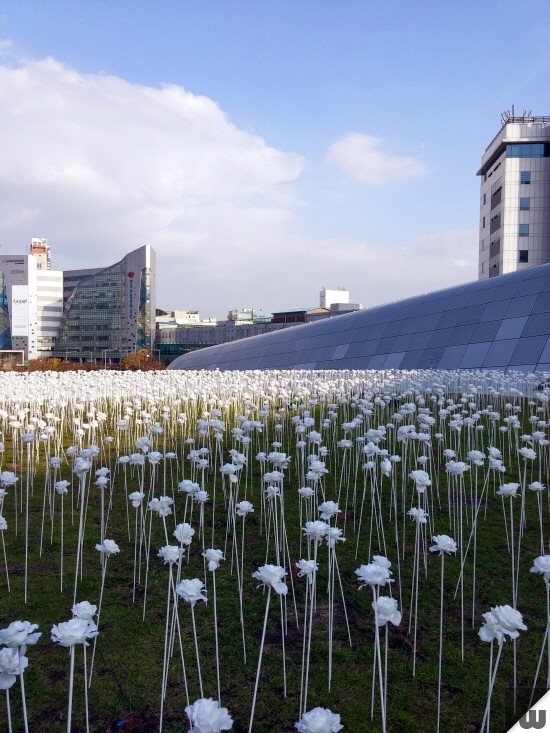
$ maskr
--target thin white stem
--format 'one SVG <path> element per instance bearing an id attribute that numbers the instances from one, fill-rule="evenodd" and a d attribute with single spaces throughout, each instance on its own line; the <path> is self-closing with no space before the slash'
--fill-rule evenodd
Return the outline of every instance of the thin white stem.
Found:
<path id="1" fill-rule="evenodd" d="M 67 733 L 71 733 L 72 721 L 72 712 L 73 692 L 74 670 L 74 666 L 75 648 L 73 644 L 70 649 L 70 666 L 69 689 L 68 709 L 67 716 Z"/>
<path id="2" fill-rule="evenodd" d="M 266 603 L 266 607 L 264 619 L 262 635 L 259 653 L 257 671 L 256 676 L 249 724 L 248 733 L 252 731 L 255 708 L 261 665 L 265 639 L 269 608 L 271 591 L 271 586 L 268 586 L 268 593 Z"/>

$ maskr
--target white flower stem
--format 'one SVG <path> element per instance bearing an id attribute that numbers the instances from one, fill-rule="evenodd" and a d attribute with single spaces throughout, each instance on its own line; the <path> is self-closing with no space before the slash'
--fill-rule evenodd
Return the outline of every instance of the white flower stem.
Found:
<path id="1" fill-rule="evenodd" d="M 80 476 L 79 481 L 80 514 L 76 562 L 75 573 L 75 577 L 73 599 L 73 604 L 76 603 L 76 599 L 80 558 L 82 549 L 83 537 L 84 508 L 85 500 L 85 491 L 84 476 Z"/>
<path id="2" fill-rule="evenodd" d="M 0 532 L 2 539 L 3 552 L 5 569 L 6 575 L 6 579 L 8 592 L 11 592 L 9 577 L 9 574 L 7 562 L 7 558 L 5 546 L 4 533 L 5 532 L 1 531 Z"/>
<path id="3" fill-rule="evenodd" d="M 102 572 L 102 578 L 101 585 L 100 596 L 97 614 L 97 626 L 99 627 L 100 618 L 105 580 L 108 558 L 106 554 Z M 96 647 L 98 635 L 94 636 L 94 643 L 91 663 L 90 668 L 90 673 L 88 687 L 91 687 Z"/>
<path id="4" fill-rule="evenodd" d="M 317 555 L 318 541 L 314 539 L 314 568 L 312 576 L 312 584 L 310 602 L 310 609 L 308 631 L 308 637 L 306 659 L 305 676 L 303 700 L 303 707 L 299 714 L 305 713 L 307 708 L 308 685 L 309 679 L 309 669 L 311 645 L 313 618 L 313 612 L 315 604 L 316 592 L 317 568 Z"/>
<path id="5" fill-rule="evenodd" d="M 67 733 L 71 733 L 72 727 L 72 712 L 73 692 L 74 670 L 74 666 L 75 648 L 73 644 L 70 648 L 70 664 L 69 687 L 68 709 L 67 714 Z"/>
<path id="6" fill-rule="evenodd" d="M 31 466 L 30 443 L 27 443 L 27 472 L 26 493 L 25 516 L 25 566 L 24 589 L 24 603 L 27 604 L 28 576 L 28 546 L 29 524 L 29 502 L 30 484 Z"/>
<path id="7" fill-rule="evenodd" d="M 85 707 L 86 733 L 89 733 L 89 717 L 88 694 L 87 666 L 86 644 L 83 644 L 83 657 L 84 679 L 84 685 Z"/>
<path id="8" fill-rule="evenodd" d="M 213 591 L 214 624 L 215 642 L 216 664 L 216 673 L 218 697 L 218 701 L 221 707 L 221 694 L 220 675 L 219 652 L 217 618 L 217 610 L 216 587 L 216 570 L 212 571 Z"/>
<path id="9" fill-rule="evenodd" d="M 193 630 L 195 650 L 196 654 L 197 667 L 199 682 L 200 692 L 201 698 L 204 696 L 203 691 L 202 679 L 201 672 L 199 652 L 198 643 L 198 639 L 196 629 L 195 619 L 194 612 L 194 605 L 195 604 L 191 603 L 191 610 Z"/>
<path id="10" fill-rule="evenodd" d="M 262 635 L 258 659 L 258 663 L 254 689 L 248 732 L 251 733 L 253 725 L 254 716 L 260 672 L 265 639 L 269 608 L 271 591 L 271 586 L 268 586 L 268 593 L 266 603 L 266 607 L 264 619 Z M 307 694 L 307 687 L 306 692 Z"/>
<path id="11" fill-rule="evenodd" d="M 60 551 L 60 591 L 63 592 L 63 574 L 64 552 L 64 527 L 63 498 L 63 494 L 61 494 L 61 529 L 60 544 L 61 542 Z"/>
<path id="12" fill-rule="evenodd" d="M 159 733 L 162 733 L 163 725 L 163 721 L 164 703 L 167 685 L 168 669 L 168 650 L 169 628 L 170 612 L 171 592 L 172 570 L 172 564 L 170 563 L 169 567 L 168 578 L 167 601 L 166 611 L 165 630 L 164 645 L 163 668 L 161 690 L 160 716 L 159 725 Z"/>
<path id="13" fill-rule="evenodd" d="M 379 627 L 378 624 L 378 615 L 377 598 L 378 596 L 376 586 L 372 587 L 373 592 L 375 619 L 375 659 L 377 664 L 379 683 L 381 705 L 382 725 L 382 729 L 383 733 L 386 733 L 386 713 L 384 689 L 382 670 Z"/>
<path id="14" fill-rule="evenodd" d="M 8 733 L 13 733 L 12 727 L 11 710 L 9 691 L 9 689 L 6 689 L 6 707 L 7 711 L 8 727 Z"/>
<path id="15" fill-rule="evenodd" d="M 492 693 L 500 659 L 503 646 L 503 641 L 499 641 L 499 648 L 493 671 L 490 668 L 488 696 L 482 724 L 480 729 L 480 733 L 489 733 L 490 717 L 490 709 Z M 492 646 L 491 648 L 491 662 L 492 660 Z"/>
<path id="16" fill-rule="evenodd" d="M 438 675 L 438 695 L 437 718 L 437 733 L 439 733 L 440 727 L 441 697 L 442 658 L 443 644 L 443 612 L 444 590 L 444 565 L 445 553 L 441 552 L 441 573 L 440 596 L 440 623 L 439 646 Z"/>

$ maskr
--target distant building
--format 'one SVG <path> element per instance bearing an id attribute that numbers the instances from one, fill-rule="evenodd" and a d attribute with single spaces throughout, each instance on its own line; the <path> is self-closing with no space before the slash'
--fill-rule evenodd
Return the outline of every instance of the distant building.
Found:
<path id="1" fill-rule="evenodd" d="M 28 255 L 0 255 L 1 288 L 0 317 L 0 348 L 4 350 L 23 350 L 25 360 L 52 356 L 63 315 L 63 272 L 51 270 L 50 250 L 45 239 L 32 239 Z"/>
<path id="2" fill-rule="evenodd" d="M 480 222 L 479 231 L 479 278 L 484 279 L 550 262 L 550 117 L 540 117 L 527 114 L 515 117 L 513 112 L 502 115 L 502 127 L 485 151 L 478 174 L 481 178 Z"/>
<path id="3" fill-rule="evenodd" d="M 118 263 L 109 267 L 64 272 L 51 269 L 50 249 L 46 239 L 32 239 L 28 255 L 0 255 L 0 349 L 22 351 L 25 359 L 56 356 L 70 359 L 95 361 L 101 359 L 119 361 L 129 352 L 141 348 L 152 348 L 154 339 L 155 259 L 153 251 L 148 245 L 128 254 Z"/>
<path id="4" fill-rule="evenodd" d="M 66 359 L 120 361 L 130 352 L 141 349 L 152 349 L 154 344 L 155 321 L 156 267 L 155 252 L 148 244 L 131 252 L 114 265 L 101 269 L 68 271 L 64 273 L 66 284 L 63 316 L 53 354 Z"/>
<path id="5" fill-rule="evenodd" d="M 330 309 L 332 304 L 345 304 L 349 303 L 349 291 L 343 288 L 332 289 L 328 289 L 323 286 L 320 292 L 320 298 L 319 303 L 320 307 Z"/>
<path id="6" fill-rule="evenodd" d="M 168 361 L 182 354 L 201 349 L 210 346 L 236 341 L 293 326 L 347 313 L 361 309 L 361 305 L 349 303 L 349 293 L 341 289 L 328 292 L 324 287 L 320 294 L 326 293 L 329 304 L 327 307 L 319 307 L 297 308 L 274 312 L 271 317 L 265 314 L 262 309 L 250 308 L 233 309 L 229 311 L 227 320 L 216 323 L 182 324 L 161 316 L 156 318 L 156 348 L 161 359 Z"/>

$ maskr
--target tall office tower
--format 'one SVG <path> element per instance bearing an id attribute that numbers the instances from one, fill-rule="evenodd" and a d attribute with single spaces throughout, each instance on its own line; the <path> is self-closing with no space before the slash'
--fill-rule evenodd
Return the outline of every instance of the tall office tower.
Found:
<path id="1" fill-rule="evenodd" d="M 502 114 L 502 127 L 485 151 L 478 174 L 481 180 L 479 255 L 479 280 L 550 262 L 550 117 L 533 116 L 526 114 L 515 116 L 513 111 Z"/>
<path id="2" fill-rule="evenodd" d="M 50 269 L 50 251 L 46 240 L 32 238 L 29 255 L 0 255 L 1 286 L 0 291 L 0 349 L 23 350 L 25 360 L 52 356 L 63 313 L 63 272 Z"/>

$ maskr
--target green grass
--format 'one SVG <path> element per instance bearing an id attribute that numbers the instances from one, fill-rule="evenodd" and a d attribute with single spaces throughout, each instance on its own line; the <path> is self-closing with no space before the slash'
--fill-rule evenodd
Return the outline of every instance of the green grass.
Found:
<path id="1" fill-rule="evenodd" d="M 158 730 L 168 570 L 155 555 L 165 543 L 161 520 L 153 516 L 146 614 L 142 621 L 144 581 L 138 585 L 136 603 L 132 602 L 134 544 L 127 538 L 125 493 L 120 471 L 113 488 L 113 504 L 106 535 L 120 544 L 121 554 L 109 558 L 92 686 L 89 693 L 90 727 L 94 733 Z M 7 592 L 5 570 L 0 571 L 0 628 L 19 618 L 39 624 L 42 639 L 28 650 L 29 667 L 25 676 L 30 730 L 57 733 L 66 727 L 69 652 L 50 642 L 51 625 L 71 618 L 78 519 L 70 520 L 70 494 L 65 498 L 64 589 L 60 592 L 60 504 L 57 496 L 53 541 L 47 516 L 43 554 L 39 556 L 44 478 L 43 454 L 34 471 L 29 524 L 29 587 L 27 604 L 23 604 L 24 568 L 24 514 L 18 514 L 18 535 L 14 530 L 14 489 L 10 487 L 3 510 L 9 526 L 5 536 L 11 592 Z M 332 690 L 327 690 L 327 549 L 319 550 L 318 603 L 313 632 L 308 708 L 319 705 L 340 713 L 345 732 L 381 731 L 379 702 L 376 694 L 374 720 L 370 716 L 374 634 L 371 590 L 359 588 L 353 570 L 371 559 L 368 553 L 370 506 L 367 500 L 358 558 L 356 560 L 351 491 L 345 542 L 337 550 L 352 641 L 348 645 L 342 599 L 336 591 Z M 442 704 L 441 731 L 472 733 L 480 728 L 487 691 L 489 647 L 477 638 L 482 613 L 497 604 L 511 603 L 510 566 L 500 500 L 490 487 L 486 521 L 480 521 L 478 536 L 478 589 L 473 627 L 471 617 L 471 553 L 465 567 L 465 658 L 460 657 L 460 597 L 453 597 L 460 566 L 459 556 L 446 558 Z M 418 645 L 416 675 L 412 677 L 412 637 L 408 631 L 414 525 L 407 519 L 405 557 L 401 562 L 403 617 L 400 627 L 388 629 L 388 732 L 436 730 L 440 558 L 429 553 L 427 578 L 421 569 L 418 608 Z M 244 607 L 248 661 L 243 662 L 235 568 L 231 574 L 231 541 L 217 575 L 222 701 L 234 718 L 236 733 L 247 732 L 266 597 L 251 575 L 266 559 L 260 512 L 261 473 L 251 451 L 248 497 L 255 505 L 255 513 L 247 517 L 244 568 Z M 293 578 L 299 622 L 297 627 L 291 590 L 287 596 L 288 628 L 285 638 L 287 693 L 284 697 L 279 599 L 273 593 L 253 729 L 257 733 L 293 730 L 299 714 L 302 625 L 305 579 Z M 545 591 L 542 579 L 529 573 L 533 558 L 540 554 L 535 494 L 527 496 L 527 528 L 522 547 L 518 606 L 528 627 L 517 642 L 518 685 L 531 686 L 545 626 Z M 86 523 L 83 578 L 76 599 L 99 602 L 101 571 L 95 545 L 99 540 L 99 490 L 92 485 Z M 195 606 L 205 697 L 216 697 L 213 603 Z M 170 666 L 164 729 L 172 733 L 188 730 L 180 662 L 177 645 Z M 299 555 L 298 483 L 292 463 L 285 482 L 286 522 L 292 563 L 307 555 L 304 541 Z M 509 641 L 504 648 L 493 698 L 492 731 L 504 728 L 504 707 L 512 677 L 513 647 Z M 182 601 L 179 608 L 191 702 L 200 697 L 189 608 Z M 218 474 L 214 540 L 211 544 L 211 504 L 206 509 L 207 546 L 224 547 L 226 513 Z M 81 648 L 77 649 L 72 730 L 85 731 Z M 451 534 L 447 514 L 446 473 L 438 466 L 439 487 L 434 518 L 435 532 Z M 205 577 L 197 534 L 183 563 L 182 577 Z M 385 483 L 384 500 L 387 552 L 397 579 L 397 555 L 388 514 L 389 485 Z M 14 731 L 23 731 L 18 681 L 11 691 Z M 335 455 L 326 484 L 327 499 L 336 497 L 340 470 Z M 176 493 L 176 518 L 182 522 L 185 497 Z M 11 443 L 7 440 L 3 469 L 9 468 Z M 0 696 L 0 719 L 5 720 L 4 694 Z M 137 478 L 130 473 L 129 491 L 137 489 Z M 25 484 L 25 470 L 19 472 L 18 492 Z M 374 539 L 371 554 L 385 554 Z M 517 533 L 520 505 L 517 499 L 514 506 Z M 504 481 L 519 480 L 512 467 Z M 63 478 L 71 478 L 69 466 L 63 465 Z M 212 495 L 212 472 L 206 486 Z M 362 477 L 356 487 L 361 498 Z M 209 596 L 213 586 L 207 573 Z M 397 581 L 391 591 L 398 597 Z M 270 551 L 267 562 L 276 562 Z M 130 509 L 132 534 L 134 510 Z"/>

